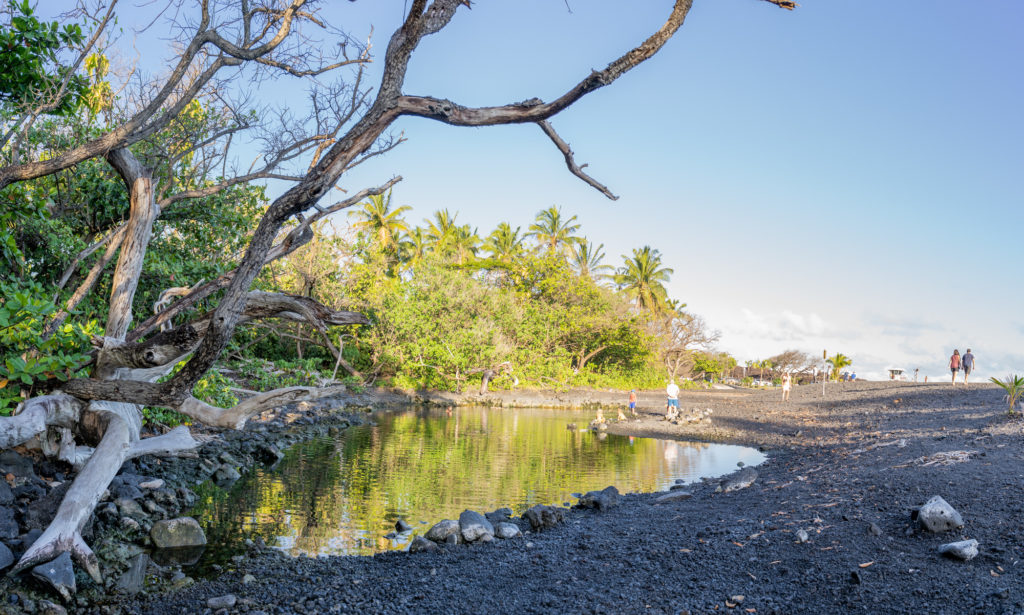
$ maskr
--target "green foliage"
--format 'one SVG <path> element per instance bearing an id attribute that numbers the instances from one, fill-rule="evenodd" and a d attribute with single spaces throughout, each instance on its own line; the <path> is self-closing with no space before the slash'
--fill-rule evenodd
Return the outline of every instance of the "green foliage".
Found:
<path id="1" fill-rule="evenodd" d="M 837 354 L 827 359 L 827 362 L 832 366 L 831 377 L 834 380 L 838 380 L 841 370 L 845 367 L 852 365 L 852 359 L 849 357 L 841 353 L 835 353 Z"/>
<path id="2" fill-rule="evenodd" d="M 48 99 L 59 90 L 66 76 L 68 80 L 64 94 L 51 112 L 65 115 L 73 111 L 79 99 L 88 89 L 88 80 L 80 75 L 69 75 L 70 67 L 62 66 L 60 60 L 61 51 L 81 44 L 84 38 L 81 26 L 74 24 L 61 25 L 55 21 L 51 22 L 40 21 L 35 17 L 29 0 L 20 3 L 11 0 L 9 12 L 10 22 L 0 25 L 0 105 L 5 107 L 35 104 Z"/>
<path id="3" fill-rule="evenodd" d="M 90 336 L 101 333 L 95 322 L 89 322 L 83 325 L 64 324 L 48 339 L 43 338 L 43 328 L 47 318 L 55 312 L 55 306 L 44 294 L 43 286 L 33 281 L 20 286 L 12 282 L 0 282 L 0 363 L 0 415 L 8 415 L 21 398 L 30 394 L 40 382 L 52 379 L 63 381 L 78 375 L 79 366 L 86 362 Z"/>
<path id="4" fill-rule="evenodd" d="M 225 408 L 237 405 L 240 401 L 230 390 L 234 386 L 233 382 L 215 369 L 211 369 L 199 380 L 193 388 L 193 395 L 198 399 L 214 406 Z M 145 406 L 142 411 L 145 424 L 152 425 L 157 424 L 172 428 L 182 424 L 187 425 L 191 424 L 191 419 L 187 416 L 172 409 L 161 407 L 153 407 Z M 160 380 L 167 381 L 185 366 L 186 360 L 178 363 L 170 373 Z"/>
<path id="5" fill-rule="evenodd" d="M 231 367 L 241 373 L 249 386 L 256 390 L 263 391 L 293 386 L 318 386 L 323 378 L 320 369 L 323 365 L 323 361 L 319 359 L 287 360 L 277 360 L 273 361 L 257 358 L 250 358 L 237 363 L 232 363 Z"/>
<path id="6" fill-rule="evenodd" d="M 1024 399 L 1024 376 L 1009 374 L 1004 380 L 1000 380 L 994 377 L 990 377 L 990 381 L 1002 388 L 1006 394 L 1005 398 L 1008 408 L 1008 414 L 1014 415 L 1017 403 Z"/>

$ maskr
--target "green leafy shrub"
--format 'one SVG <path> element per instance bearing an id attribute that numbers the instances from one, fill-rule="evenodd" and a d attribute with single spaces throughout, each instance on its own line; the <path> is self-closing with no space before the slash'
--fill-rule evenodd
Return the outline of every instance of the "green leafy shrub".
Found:
<path id="1" fill-rule="evenodd" d="M 55 378 L 62 381 L 79 375 L 79 366 L 88 361 L 89 339 L 93 335 L 102 333 L 94 320 L 84 324 L 63 324 L 49 339 L 44 339 L 43 330 L 46 320 L 57 310 L 52 301 L 46 297 L 40 284 L 33 282 L 21 285 L 0 281 L 0 376 L 0 415 L 9 415 L 15 406 L 41 382 Z"/>

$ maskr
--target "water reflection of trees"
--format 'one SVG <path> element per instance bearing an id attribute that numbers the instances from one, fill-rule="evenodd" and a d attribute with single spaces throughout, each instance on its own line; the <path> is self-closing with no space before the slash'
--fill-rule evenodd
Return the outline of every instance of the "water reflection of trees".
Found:
<path id="1" fill-rule="evenodd" d="M 293 447 L 273 470 L 257 471 L 227 491 L 208 486 L 202 490 L 197 514 L 203 517 L 211 542 L 225 543 L 260 536 L 270 544 L 281 544 L 294 553 L 369 553 L 397 546 L 383 537 L 400 516 L 415 527 L 424 528 L 442 518 L 456 518 L 463 509 L 490 510 L 507 505 L 518 512 L 536 503 L 561 504 L 570 494 L 615 485 L 622 491 L 656 491 L 697 465 L 706 446 L 615 436 L 600 441 L 593 432 L 566 430 L 567 419 L 582 423 L 587 416 L 572 417 L 546 410 L 463 408 L 451 411 L 421 411 L 377 416 L 377 425 L 350 428 L 340 440 L 318 439 Z"/>

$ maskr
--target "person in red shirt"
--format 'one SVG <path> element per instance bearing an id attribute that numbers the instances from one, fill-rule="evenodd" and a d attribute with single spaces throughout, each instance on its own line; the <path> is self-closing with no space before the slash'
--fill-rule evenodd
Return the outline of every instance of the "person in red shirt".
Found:
<path id="1" fill-rule="evenodd" d="M 952 356 L 950 357 L 949 366 L 951 372 L 952 378 L 952 382 L 953 386 L 955 386 L 957 374 L 961 367 L 961 358 L 958 349 L 955 349 Z"/>

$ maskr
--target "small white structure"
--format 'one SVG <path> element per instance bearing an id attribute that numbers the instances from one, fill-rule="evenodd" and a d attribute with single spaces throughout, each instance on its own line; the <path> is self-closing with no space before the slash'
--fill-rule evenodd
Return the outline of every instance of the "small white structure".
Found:
<path id="1" fill-rule="evenodd" d="M 889 372 L 890 380 L 905 381 L 907 378 L 904 373 L 906 371 L 902 368 L 896 367 L 890 367 L 885 369 Z"/>

